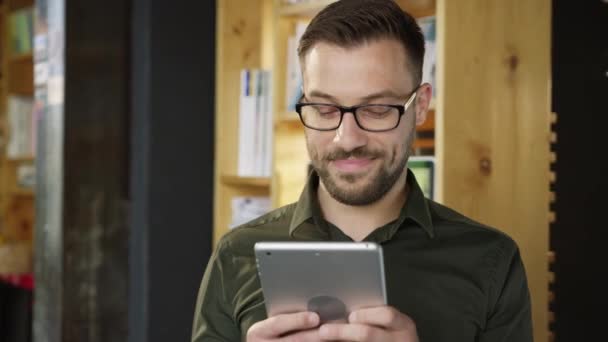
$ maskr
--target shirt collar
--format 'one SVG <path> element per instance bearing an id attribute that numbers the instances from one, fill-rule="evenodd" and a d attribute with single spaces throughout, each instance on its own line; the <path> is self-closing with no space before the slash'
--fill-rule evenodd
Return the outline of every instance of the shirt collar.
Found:
<path id="1" fill-rule="evenodd" d="M 312 171 L 309 176 L 305 186 L 296 205 L 290 224 L 289 231 L 291 236 L 307 221 L 315 215 L 320 215 L 320 210 L 315 210 L 319 205 L 317 197 L 317 190 L 319 182 L 319 178 L 315 171 Z"/>
<path id="2" fill-rule="evenodd" d="M 407 179 L 407 183 L 409 187 L 409 191 L 407 200 L 401 211 L 398 221 L 391 230 L 391 237 L 407 219 L 411 219 L 420 227 L 425 230 L 430 238 L 434 238 L 434 230 L 432 220 L 427 201 L 412 171 L 408 168 Z M 289 229 L 290 236 L 294 236 L 295 232 L 304 229 L 309 229 L 310 225 L 305 223 L 315 216 L 320 216 L 321 212 L 317 196 L 317 191 L 319 183 L 319 179 L 317 173 L 312 171 L 308 178 L 306 185 L 300 196 L 295 208 L 290 224 Z"/>

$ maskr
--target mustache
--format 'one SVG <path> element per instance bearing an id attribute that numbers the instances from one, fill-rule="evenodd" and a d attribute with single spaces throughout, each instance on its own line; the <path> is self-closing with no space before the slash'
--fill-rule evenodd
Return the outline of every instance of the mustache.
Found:
<path id="1" fill-rule="evenodd" d="M 373 150 L 368 149 L 364 147 L 360 147 L 353 150 L 348 151 L 341 149 L 337 149 L 330 152 L 325 155 L 323 159 L 327 161 L 331 161 L 338 160 L 347 159 L 351 157 L 355 158 L 359 158 L 374 159 L 385 157 L 385 153 L 383 151 Z"/>

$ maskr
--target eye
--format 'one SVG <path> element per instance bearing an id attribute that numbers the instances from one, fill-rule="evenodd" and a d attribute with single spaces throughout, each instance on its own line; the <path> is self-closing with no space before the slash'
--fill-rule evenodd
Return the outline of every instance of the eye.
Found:
<path id="1" fill-rule="evenodd" d="M 367 107 L 362 107 L 359 109 L 361 113 L 362 114 L 369 117 L 376 118 L 382 118 L 387 116 L 391 114 L 395 109 L 391 107 L 385 106 L 365 106 Z"/>
<path id="2" fill-rule="evenodd" d="M 317 113 L 323 116 L 330 116 L 335 115 L 340 113 L 338 109 L 336 107 L 328 105 L 315 105 L 311 107 L 313 107 Z"/>

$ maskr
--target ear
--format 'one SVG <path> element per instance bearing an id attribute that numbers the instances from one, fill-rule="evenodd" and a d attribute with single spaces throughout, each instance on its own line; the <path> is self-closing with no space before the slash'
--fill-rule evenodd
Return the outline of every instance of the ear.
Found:
<path id="1" fill-rule="evenodd" d="M 432 96 L 432 88 L 430 84 L 424 83 L 418 88 L 418 92 L 417 97 L 415 102 L 416 120 L 416 125 L 419 126 L 423 124 L 426 120 L 427 114 Z"/>

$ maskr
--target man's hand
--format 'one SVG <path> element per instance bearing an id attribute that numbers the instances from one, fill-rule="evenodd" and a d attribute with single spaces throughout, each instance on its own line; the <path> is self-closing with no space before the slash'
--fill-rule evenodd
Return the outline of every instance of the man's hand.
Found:
<path id="1" fill-rule="evenodd" d="M 362 309 L 351 313 L 347 324 L 325 324 L 320 327 L 319 332 L 321 340 L 332 341 L 371 341 L 378 342 L 387 341 L 418 342 L 418 338 L 416 330 L 415 324 L 411 318 L 391 307 L 385 306 L 381 307 Z"/>
<path id="2" fill-rule="evenodd" d="M 315 313 L 305 312 L 299 313 L 278 315 L 256 323 L 250 327 L 247 333 L 247 342 L 286 341 L 311 342 L 320 340 L 318 328 L 319 324 L 319 316 Z"/>

